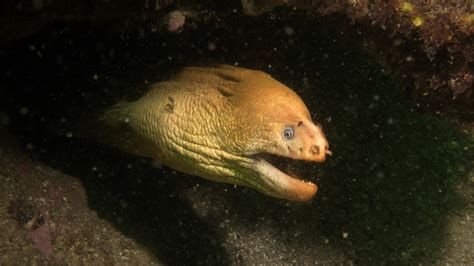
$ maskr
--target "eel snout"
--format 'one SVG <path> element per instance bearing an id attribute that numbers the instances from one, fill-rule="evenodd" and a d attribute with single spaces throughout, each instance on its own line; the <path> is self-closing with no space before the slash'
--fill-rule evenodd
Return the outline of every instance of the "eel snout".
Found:
<path id="1" fill-rule="evenodd" d="M 326 159 L 326 155 L 330 155 L 332 154 L 329 148 L 329 144 L 320 126 L 315 125 L 312 123 L 308 125 L 308 135 L 307 133 L 308 138 L 306 141 L 307 143 L 305 151 L 300 159 L 305 160 L 319 162 L 324 162 Z"/>
<path id="2" fill-rule="evenodd" d="M 284 155 L 285 156 L 293 159 L 300 160 L 319 162 L 323 162 L 326 160 L 326 156 L 332 154 L 329 148 L 329 144 L 322 130 L 321 126 L 315 124 L 310 120 L 299 122 L 296 128 L 296 133 L 295 142 L 289 145 L 288 146 L 288 154 Z"/>

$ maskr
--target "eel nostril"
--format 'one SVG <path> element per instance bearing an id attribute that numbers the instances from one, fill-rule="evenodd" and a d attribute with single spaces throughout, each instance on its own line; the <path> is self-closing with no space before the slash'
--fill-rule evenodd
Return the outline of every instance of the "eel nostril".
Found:
<path id="1" fill-rule="evenodd" d="M 320 147 L 316 145 L 312 145 L 310 151 L 313 155 L 319 155 L 320 151 Z"/>
<path id="2" fill-rule="evenodd" d="M 327 145 L 325 146 L 326 150 L 325 148 L 325 153 L 330 156 L 332 155 L 332 153 L 329 149 L 329 146 Z"/>

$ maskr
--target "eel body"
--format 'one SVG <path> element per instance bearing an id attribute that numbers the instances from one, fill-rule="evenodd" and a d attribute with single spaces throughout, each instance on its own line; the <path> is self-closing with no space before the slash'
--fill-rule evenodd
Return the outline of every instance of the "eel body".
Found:
<path id="1" fill-rule="evenodd" d="M 105 110 L 97 119 L 100 125 L 100 140 L 129 153 L 153 159 L 174 169 L 210 180 L 251 187 L 270 196 L 292 200 L 303 201 L 311 199 L 317 191 L 317 186 L 311 182 L 292 177 L 273 165 L 271 157 L 322 162 L 330 152 L 328 143 L 320 127 L 312 122 L 308 109 L 296 93 L 264 72 L 222 65 L 214 68 L 204 68 L 192 67 L 186 68 L 172 79 L 152 84 L 144 95 L 136 101 L 119 103 Z"/>

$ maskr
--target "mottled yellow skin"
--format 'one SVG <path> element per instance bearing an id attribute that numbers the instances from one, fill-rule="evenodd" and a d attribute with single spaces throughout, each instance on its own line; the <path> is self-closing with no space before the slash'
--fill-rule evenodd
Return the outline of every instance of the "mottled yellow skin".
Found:
<path id="1" fill-rule="evenodd" d="M 187 68 L 170 80 L 151 85 L 147 93 L 135 102 L 121 103 L 105 111 L 99 120 L 104 127 L 102 140 L 127 152 L 140 156 L 149 157 L 180 171 L 210 180 L 248 186 L 272 196 L 295 200 L 308 200 L 315 194 L 317 188 L 314 184 L 295 179 L 285 174 L 257 156 L 261 153 L 268 153 L 303 160 L 324 161 L 328 145 L 321 129 L 312 123 L 308 110 L 300 98 L 290 89 L 272 78 L 264 72 L 226 66 L 220 66 L 213 68 Z M 295 129 L 295 137 L 290 140 L 283 138 L 282 130 L 289 125 Z"/>

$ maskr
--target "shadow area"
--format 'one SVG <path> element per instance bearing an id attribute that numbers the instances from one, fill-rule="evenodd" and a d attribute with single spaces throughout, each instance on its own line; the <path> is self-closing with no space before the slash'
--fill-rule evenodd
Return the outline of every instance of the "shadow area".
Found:
<path id="1" fill-rule="evenodd" d="M 80 179 L 86 190 L 89 208 L 96 211 L 98 216 L 110 222 L 119 231 L 137 241 L 160 261 L 171 265 L 228 264 L 228 256 L 214 227 L 198 217 L 180 191 L 193 183 L 194 178 L 175 172 L 165 167 L 161 169 L 153 168 L 149 160 L 131 157 L 93 142 L 76 137 L 73 128 L 78 119 L 92 118 L 93 112 L 116 101 L 125 94 L 131 98 L 140 95 L 146 85 L 144 80 L 151 82 L 173 69 L 180 67 L 180 63 L 167 67 L 151 68 L 147 61 L 137 61 L 124 40 L 117 39 L 116 33 L 108 35 L 108 26 L 104 25 L 56 25 L 31 39 L 5 44 L 0 47 L 0 55 L 6 64 L 0 65 L 4 77 L 0 81 L 1 104 L 0 115 L 7 117 L 10 130 L 19 138 L 32 158 L 43 162 L 62 172 Z M 166 61 L 169 55 L 165 49 L 159 57 Z M 143 44 L 136 43 L 136 50 Z M 126 78 L 120 78 L 126 71 Z M 127 61 L 126 67 L 120 64 Z"/>
<path id="2" fill-rule="evenodd" d="M 312 30 L 302 30 L 297 50 L 284 49 L 281 61 L 286 63 L 287 70 L 275 74 L 279 80 L 289 80 L 292 87 L 297 89 L 313 114 L 313 118 L 322 125 L 334 154 L 321 166 L 301 165 L 302 176 L 316 176 L 319 189 L 314 201 L 307 205 L 290 205 L 272 200 L 261 200 L 258 195 L 245 193 L 235 198 L 234 206 L 242 220 L 248 223 L 263 215 L 275 223 L 276 234 L 283 235 L 293 227 L 299 227 L 302 233 L 297 241 L 291 236 L 281 240 L 291 246 L 302 240 L 307 243 L 324 241 L 335 248 L 340 249 L 354 262 L 360 264 L 411 264 L 436 262 L 446 236 L 449 217 L 467 207 L 465 198 L 460 197 L 457 187 L 468 182 L 474 159 L 472 137 L 455 130 L 455 125 L 451 122 L 414 111 L 403 94 L 405 85 L 391 79 L 383 68 L 346 41 L 337 38 L 331 27 L 313 27 L 305 25 Z M 239 204 L 244 200 L 258 203 L 254 204 Z"/>
<path id="3" fill-rule="evenodd" d="M 157 256 L 159 260 L 171 265 L 196 264 L 227 264 L 227 253 L 221 245 L 221 241 L 214 228 L 196 216 L 186 199 L 182 197 L 180 191 L 193 184 L 192 179 L 165 167 L 161 169 L 152 168 L 149 160 L 130 157 L 104 147 L 81 140 L 76 140 L 59 144 L 57 138 L 42 142 L 49 150 L 40 159 L 60 171 L 79 178 L 84 186 L 87 194 L 89 208 L 95 210 L 101 218 L 105 219 L 114 225 L 119 231 L 135 240 Z"/>

